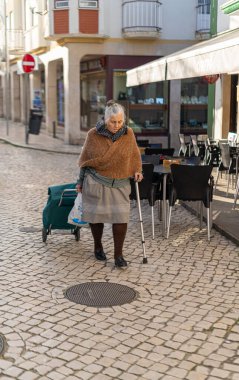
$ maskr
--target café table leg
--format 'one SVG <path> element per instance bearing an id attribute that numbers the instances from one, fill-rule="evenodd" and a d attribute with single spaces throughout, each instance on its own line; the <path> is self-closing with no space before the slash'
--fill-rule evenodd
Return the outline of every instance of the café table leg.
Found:
<path id="1" fill-rule="evenodd" d="M 164 174 L 163 179 L 163 224 L 163 234 L 164 238 L 166 236 L 167 224 L 167 211 L 166 194 L 166 190 L 167 178 L 167 174 Z"/>
<path id="2" fill-rule="evenodd" d="M 236 158 L 236 185 L 237 183 L 238 177 L 239 163 L 239 153 Z"/>

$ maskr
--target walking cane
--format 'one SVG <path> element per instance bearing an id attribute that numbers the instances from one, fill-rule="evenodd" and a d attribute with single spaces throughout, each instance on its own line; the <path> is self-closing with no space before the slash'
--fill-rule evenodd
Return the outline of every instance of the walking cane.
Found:
<path id="1" fill-rule="evenodd" d="M 137 180 L 135 183 L 136 195 L 138 207 L 139 216 L 140 220 L 141 234 L 142 243 L 143 251 L 143 263 L 147 263 L 148 262 L 147 259 L 145 248 L 144 232 L 143 229 L 143 223 L 141 209 L 140 197 L 139 192 L 139 188 Z"/>

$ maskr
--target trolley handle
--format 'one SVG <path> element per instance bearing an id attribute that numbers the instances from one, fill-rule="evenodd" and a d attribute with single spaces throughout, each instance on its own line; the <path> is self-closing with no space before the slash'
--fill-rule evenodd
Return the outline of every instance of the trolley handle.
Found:
<path id="1" fill-rule="evenodd" d="M 64 198 L 69 198 L 76 195 L 77 191 L 76 189 L 64 189 L 61 195 L 61 196 L 58 206 L 59 207 L 61 206 Z"/>

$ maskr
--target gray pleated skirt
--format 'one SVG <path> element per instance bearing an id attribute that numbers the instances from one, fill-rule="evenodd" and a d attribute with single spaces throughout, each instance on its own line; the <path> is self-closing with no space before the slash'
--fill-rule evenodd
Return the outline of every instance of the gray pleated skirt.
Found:
<path id="1" fill-rule="evenodd" d="M 96 181 L 88 174 L 84 179 L 82 193 L 82 200 L 83 206 L 82 219 L 90 223 L 128 223 L 129 219 L 130 205 L 130 201 L 129 197 L 131 190 L 130 184 L 120 188 L 114 188 L 105 186 L 101 184 Z"/>

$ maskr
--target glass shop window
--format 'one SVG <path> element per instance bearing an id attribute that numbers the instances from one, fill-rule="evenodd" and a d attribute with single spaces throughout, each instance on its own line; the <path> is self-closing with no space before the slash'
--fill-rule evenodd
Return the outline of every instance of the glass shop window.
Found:
<path id="1" fill-rule="evenodd" d="M 167 121 L 168 117 L 168 84 L 165 80 L 165 82 L 158 82 L 132 87 L 127 89 L 127 97 L 129 104 L 129 126 L 138 134 L 144 134 L 167 133 L 168 123 Z"/>
<path id="2" fill-rule="evenodd" d="M 203 77 L 195 78 L 185 79 L 181 81 L 181 122 L 180 128 L 181 132 L 188 133 L 196 133 L 198 132 L 203 133 L 207 133 L 207 124 L 208 102 L 208 84 Z"/>

